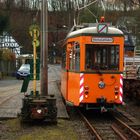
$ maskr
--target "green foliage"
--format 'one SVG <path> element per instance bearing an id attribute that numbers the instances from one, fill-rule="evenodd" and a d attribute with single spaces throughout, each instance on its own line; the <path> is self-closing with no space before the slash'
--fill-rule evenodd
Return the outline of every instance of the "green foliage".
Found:
<path id="1" fill-rule="evenodd" d="M 3 131 L 1 138 L 2 140 L 6 139 L 9 140 L 78 140 L 78 135 L 75 130 L 73 126 L 74 126 L 72 121 L 59 119 L 57 125 L 51 125 L 44 123 L 33 123 L 35 124 L 31 123 L 29 124 L 21 123 L 19 119 L 12 119 L 7 121 L 2 124 L 4 129 L 2 129 Z"/>
<path id="2" fill-rule="evenodd" d="M 0 14 L 0 34 L 5 30 L 8 28 L 9 22 L 9 17 L 6 15 Z"/>

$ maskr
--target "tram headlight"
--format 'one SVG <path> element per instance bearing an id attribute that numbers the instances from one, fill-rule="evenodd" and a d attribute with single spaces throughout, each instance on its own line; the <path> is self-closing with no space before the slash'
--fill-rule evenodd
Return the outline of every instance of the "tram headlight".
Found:
<path id="1" fill-rule="evenodd" d="M 41 109 L 37 109 L 37 113 L 41 114 L 42 112 L 42 110 Z"/>
<path id="2" fill-rule="evenodd" d="M 101 80 L 98 84 L 99 88 L 101 89 L 105 88 L 105 83 L 102 81 Z"/>

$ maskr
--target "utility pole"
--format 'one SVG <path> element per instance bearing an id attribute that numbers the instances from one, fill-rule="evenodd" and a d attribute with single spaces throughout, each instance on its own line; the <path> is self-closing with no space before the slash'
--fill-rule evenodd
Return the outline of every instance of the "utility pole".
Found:
<path id="1" fill-rule="evenodd" d="M 40 84 L 41 90 L 40 88 L 41 92 L 40 95 L 34 96 L 32 96 L 32 94 L 27 97 L 24 97 L 23 100 L 23 106 L 21 110 L 21 114 L 22 120 L 28 121 L 33 120 L 49 121 L 56 124 L 57 122 L 57 113 L 56 100 L 55 96 L 49 95 L 48 94 L 48 21 L 47 16 L 48 18 L 47 11 L 48 13 L 47 4 L 47 0 L 42 0 L 41 7 L 41 46 L 40 50 L 41 54 L 41 64 L 40 62 L 41 68 L 41 86 Z M 37 30 L 33 28 L 34 29 L 33 32 L 35 36 L 34 39 L 34 47 L 37 47 Z M 34 68 L 34 73 L 36 73 L 36 68 Z M 36 91 L 36 89 L 33 90 Z M 32 36 L 32 31 L 31 34 Z M 35 67 L 35 64 L 34 65 Z"/>
<path id="2" fill-rule="evenodd" d="M 41 54 L 41 62 L 40 60 L 41 68 L 41 87 L 40 85 L 41 89 L 40 88 L 41 92 L 42 97 L 43 96 L 47 96 L 48 94 L 48 7 L 47 0 L 42 0 L 41 7 L 41 49 L 40 47 L 41 51 L 40 50 Z"/>

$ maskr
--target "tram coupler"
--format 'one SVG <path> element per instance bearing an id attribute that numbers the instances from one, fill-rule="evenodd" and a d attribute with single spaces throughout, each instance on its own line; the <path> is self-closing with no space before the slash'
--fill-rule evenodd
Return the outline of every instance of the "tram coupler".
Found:
<path id="1" fill-rule="evenodd" d="M 53 123 L 57 123 L 57 114 L 56 99 L 54 95 L 40 96 L 41 95 L 35 96 L 31 95 L 29 96 L 25 96 L 22 101 L 21 116 L 21 120 L 25 122 L 32 121 L 42 120 L 43 121 Z"/>

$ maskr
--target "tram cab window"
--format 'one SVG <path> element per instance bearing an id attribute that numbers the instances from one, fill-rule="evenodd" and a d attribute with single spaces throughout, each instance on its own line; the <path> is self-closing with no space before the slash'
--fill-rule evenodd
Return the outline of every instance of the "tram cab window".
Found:
<path id="1" fill-rule="evenodd" d="M 80 69 L 80 48 L 79 43 L 75 43 L 77 44 L 73 44 L 75 45 L 71 48 L 69 56 L 70 61 L 69 66 L 70 70 L 79 71 Z"/>
<path id="2" fill-rule="evenodd" d="M 88 69 L 91 70 L 119 70 L 119 46 L 117 45 L 86 45 L 86 60 L 85 69 L 88 70 Z"/>

